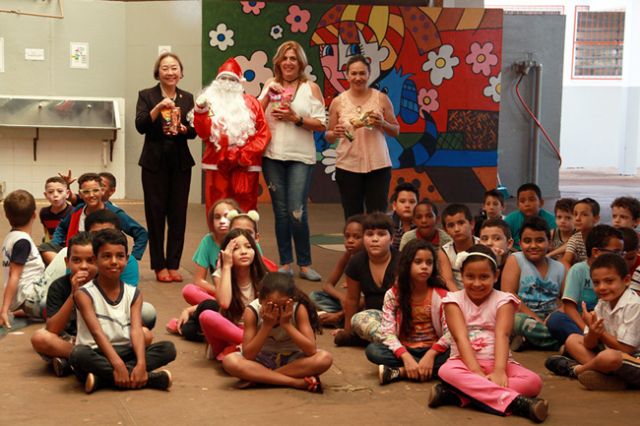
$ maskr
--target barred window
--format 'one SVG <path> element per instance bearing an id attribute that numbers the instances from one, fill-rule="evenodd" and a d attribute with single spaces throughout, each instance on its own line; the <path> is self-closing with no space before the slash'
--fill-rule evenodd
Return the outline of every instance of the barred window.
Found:
<path id="1" fill-rule="evenodd" d="M 622 76 L 625 12 L 619 11 L 596 12 L 577 10 L 576 13 L 574 47 L 573 76 L 579 78 L 614 78 Z"/>

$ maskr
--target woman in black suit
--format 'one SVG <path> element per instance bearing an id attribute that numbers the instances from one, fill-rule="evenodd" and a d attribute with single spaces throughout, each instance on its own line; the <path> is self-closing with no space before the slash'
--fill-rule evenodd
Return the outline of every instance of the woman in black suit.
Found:
<path id="1" fill-rule="evenodd" d="M 188 123 L 186 115 L 194 106 L 193 95 L 178 88 L 177 84 L 183 76 L 183 66 L 178 56 L 172 53 L 166 52 L 159 56 L 154 66 L 154 78 L 160 82 L 156 86 L 140 91 L 136 111 L 136 128 L 139 133 L 145 135 L 144 144 L 139 162 L 142 169 L 142 182 L 144 194 L 145 212 L 149 236 L 149 244 L 151 268 L 155 271 L 157 280 L 163 282 L 182 281 L 182 277 L 178 270 L 183 249 L 186 223 L 186 216 L 191 175 L 191 169 L 195 164 L 186 141 L 195 138 L 196 132 Z M 163 129 L 162 111 L 174 108 L 179 106 L 181 114 L 180 123 L 173 129 Z M 165 220 L 167 225 L 167 240 L 165 253 Z"/>

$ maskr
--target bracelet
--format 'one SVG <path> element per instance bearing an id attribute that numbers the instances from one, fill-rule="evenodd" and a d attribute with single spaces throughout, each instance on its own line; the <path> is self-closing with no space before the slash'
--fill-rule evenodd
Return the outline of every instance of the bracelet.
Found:
<path id="1" fill-rule="evenodd" d="M 301 115 L 300 118 L 293 124 L 298 127 L 302 127 L 304 123 L 304 119 Z"/>

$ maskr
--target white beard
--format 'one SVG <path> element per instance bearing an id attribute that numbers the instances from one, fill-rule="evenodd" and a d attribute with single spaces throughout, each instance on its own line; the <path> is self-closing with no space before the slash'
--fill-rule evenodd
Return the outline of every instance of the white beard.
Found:
<path id="1" fill-rule="evenodd" d="M 249 137 L 255 135 L 255 116 L 246 104 L 243 94 L 244 91 L 242 85 L 238 82 L 219 80 L 214 80 L 203 92 L 210 104 L 210 111 L 212 123 L 211 128 L 211 141 L 219 151 L 220 147 L 219 141 L 222 135 L 226 135 L 228 139 L 228 143 L 229 147 L 241 147 L 245 145 Z"/>

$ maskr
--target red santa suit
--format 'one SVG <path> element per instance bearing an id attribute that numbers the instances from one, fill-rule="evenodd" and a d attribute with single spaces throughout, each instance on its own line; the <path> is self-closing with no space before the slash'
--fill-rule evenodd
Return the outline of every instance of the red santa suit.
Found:
<path id="1" fill-rule="evenodd" d="M 245 106 L 254 125 L 250 125 L 248 130 L 230 140 L 225 124 L 218 122 L 213 118 L 214 112 L 207 101 L 214 103 L 215 99 L 207 99 L 200 96 L 197 101 L 193 113 L 193 125 L 198 135 L 205 143 L 205 148 L 202 160 L 202 167 L 205 172 L 205 200 L 207 213 L 217 200 L 225 198 L 231 198 L 236 200 L 244 212 L 257 209 L 257 202 L 259 182 L 259 173 L 261 169 L 262 157 L 271 136 L 261 105 L 255 97 L 242 93 Z M 216 80 L 225 75 L 233 77 L 239 82 L 242 78 L 241 70 L 235 59 L 231 58 L 220 67 Z"/>

